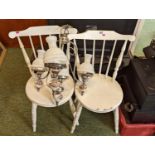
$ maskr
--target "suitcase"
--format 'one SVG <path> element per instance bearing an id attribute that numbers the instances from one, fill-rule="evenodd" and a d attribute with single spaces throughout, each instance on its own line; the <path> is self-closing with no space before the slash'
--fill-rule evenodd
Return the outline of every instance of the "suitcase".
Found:
<path id="1" fill-rule="evenodd" d="M 130 123 L 155 123 L 155 112 L 154 108 L 153 110 L 147 110 L 149 109 L 145 110 L 144 108 L 140 108 L 140 107 L 134 95 L 133 91 L 132 91 L 129 83 L 126 76 L 122 76 L 119 80 L 120 83 L 124 93 L 124 97 L 123 102 L 120 107 L 121 107 L 121 109 L 125 117 L 127 122 Z"/>
<path id="2" fill-rule="evenodd" d="M 121 104 L 121 108 L 125 117 L 126 118 L 128 123 L 155 123 L 155 91 L 154 87 L 155 81 L 155 60 L 153 59 L 133 59 L 128 67 L 124 69 L 125 71 L 119 80 L 121 84 L 124 94 L 124 100 L 122 106 Z"/>
<path id="3" fill-rule="evenodd" d="M 140 109 L 146 111 L 155 111 L 155 59 L 140 59 L 136 58 L 136 59 L 131 60 L 128 71 L 128 75 L 127 76 L 132 90 L 134 94 L 138 104 L 139 104 Z"/>

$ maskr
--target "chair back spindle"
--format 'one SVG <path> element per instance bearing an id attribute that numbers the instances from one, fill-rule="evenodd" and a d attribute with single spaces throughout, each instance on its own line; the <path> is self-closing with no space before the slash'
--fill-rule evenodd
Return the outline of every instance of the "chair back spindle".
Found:
<path id="1" fill-rule="evenodd" d="M 67 47 L 66 54 L 69 61 L 70 61 L 70 43 L 71 42 L 67 43 Z"/>
<path id="2" fill-rule="evenodd" d="M 101 74 L 103 62 L 104 57 L 105 45 L 105 41 L 103 39 L 102 50 L 100 61 L 99 72 L 99 74 Z"/>
<path id="3" fill-rule="evenodd" d="M 13 31 L 9 33 L 9 37 L 12 39 L 17 38 L 20 47 L 26 63 L 32 76 L 33 76 L 33 73 L 31 69 L 31 64 L 30 59 L 26 50 L 24 46 L 24 43 L 21 38 L 25 38 L 28 37 L 30 42 L 31 48 L 35 59 L 37 56 L 36 50 L 38 47 L 39 46 L 35 47 L 34 41 L 33 43 L 32 37 L 39 37 L 40 47 L 43 51 L 44 49 L 45 51 L 44 44 L 42 37 L 45 36 L 49 36 L 56 35 L 60 36 L 61 31 L 62 27 L 55 25 L 53 26 L 39 26 L 29 27 L 28 29 L 20 31 Z M 77 34 L 77 29 L 73 28 L 69 28 L 69 33 Z M 68 50 L 67 55 L 68 53 L 68 58 L 70 59 L 69 53 L 70 53 Z M 59 39 L 59 47 L 61 47 L 61 43 Z M 63 50 L 63 47 L 62 48 Z"/>
<path id="4" fill-rule="evenodd" d="M 112 50 L 109 61 L 105 75 L 106 75 L 107 78 L 109 71 L 111 64 L 114 53 L 116 45 L 116 41 L 117 42 L 115 39 Z"/>
<path id="5" fill-rule="evenodd" d="M 18 35 L 17 37 L 19 44 L 19 45 L 21 49 L 26 63 L 29 68 L 31 65 L 30 60 L 28 56 L 23 43 L 20 37 Z"/>
<path id="6" fill-rule="evenodd" d="M 32 39 L 32 37 L 30 35 L 29 38 L 32 50 L 35 58 L 37 57 L 36 54 L 36 53 Z"/>
<path id="7" fill-rule="evenodd" d="M 84 60 L 85 62 L 86 53 L 87 55 L 86 46 L 86 40 L 85 39 L 83 40 L 84 44 Z"/>
<path id="8" fill-rule="evenodd" d="M 113 80 L 115 80 L 116 79 L 119 68 L 122 62 L 124 53 L 126 48 L 127 42 L 127 40 L 126 40 L 123 45 L 119 56 L 117 60 L 116 64 L 113 75 Z"/>
<path id="9" fill-rule="evenodd" d="M 42 50 L 44 50 L 43 42 L 42 39 L 41 35 L 39 35 L 40 45 Z"/>
<path id="10" fill-rule="evenodd" d="M 94 67 L 95 59 L 95 50 L 96 42 L 97 41 L 93 40 L 93 49 L 92 60 L 92 64 Z"/>
<path id="11" fill-rule="evenodd" d="M 105 48 L 107 41 L 113 41 L 113 44 L 110 56 L 105 73 L 106 78 L 109 74 L 109 71 L 111 67 L 112 61 L 116 47 L 118 41 L 124 41 L 124 43 L 121 50 L 117 60 L 116 63 L 115 68 L 113 74 L 113 79 L 116 79 L 117 75 L 117 73 L 122 62 L 124 53 L 126 48 L 127 42 L 130 41 L 130 42 L 135 40 L 135 36 L 131 35 L 124 35 L 117 33 L 113 31 L 94 30 L 93 30 L 89 30 L 83 33 L 75 34 L 69 34 L 68 36 L 69 40 L 83 40 L 84 44 L 84 59 L 85 61 L 86 52 L 87 54 L 86 40 L 92 40 L 93 45 L 92 56 L 92 61 L 93 67 L 95 64 L 95 58 L 96 52 L 97 54 L 96 47 L 97 41 L 103 41 L 103 43 L 101 49 L 101 55 L 99 64 L 98 73 L 101 74 L 102 72 L 103 65 L 103 61 L 105 53 Z M 80 61 L 78 56 L 78 63 L 76 60 L 76 66 L 78 65 Z M 78 52 L 77 55 L 79 55 Z"/>

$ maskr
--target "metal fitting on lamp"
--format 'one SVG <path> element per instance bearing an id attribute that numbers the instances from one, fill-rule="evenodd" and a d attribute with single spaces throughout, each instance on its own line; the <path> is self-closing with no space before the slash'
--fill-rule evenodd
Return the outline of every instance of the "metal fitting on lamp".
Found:
<path id="1" fill-rule="evenodd" d="M 53 96 L 56 102 L 57 105 L 63 97 L 62 94 L 62 93 L 64 90 L 64 88 L 62 86 L 63 81 L 68 77 L 69 73 L 67 75 L 66 72 L 63 76 L 62 72 L 64 70 L 69 68 L 67 68 L 68 64 L 68 60 L 66 56 L 62 50 L 63 49 L 58 48 L 56 42 L 57 44 L 57 37 L 55 36 L 50 36 L 46 38 L 46 40 L 49 46 L 49 48 L 46 52 L 44 56 L 44 61 L 45 67 L 48 67 L 50 71 L 51 80 L 50 81 L 48 84 L 48 86 L 52 91 Z"/>
<path id="2" fill-rule="evenodd" d="M 71 26 L 67 24 L 68 25 L 63 25 L 60 31 L 60 41 L 62 45 L 67 44 L 69 41 L 68 36 L 69 32 L 69 28 L 72 28 L 72 26 Z"/>
<path id="3" fill-rule="evenodd" d="M 50 88 L 51 92 L 52 98 L 54 98 L 56 104 L 58 105 L 58 104 L 61 100 L 63 97 L 62 92 L 64 91 L 63 84 L 64 80 L 65 80 L 68 78 L 69 74 L 69 66 L 70 68 L 75 80 L 75 76 L 69 63 L 68 59 L 62 49 L 57 47 L 57 37 L 55 36 L 48 36 L 47 38 L 46 36 L 46 41 L 48 44 L 49 48 L 47 51 L 39 50 L 38 51 L 38 57 L 34 60 L 32 64 L 31 69 L 34 74 L 35 80 L 35 87 L 37 88 L 38 92 L 44 83 L 45 84 Z M 74 46 L 74 48 L 70 47 L 73 51 L 77 53 L 77 48 L 75 44 L 68 39 L 69 29 L 70 28 L 72 28 L 72 26 L 68 25 L 63 25 L 60 31 L 59 40 L 59 47 L 64 47 L 65 44 L 70 43 Z"/>
<path id="4" fill-rule="evenodd" d="M 77 67 L 77 71 L 82 81 L 82 83 L 79 87 L 81 95 L 85 95 L 84 94 L 87 88 L 87 84 L 89 79 L 94 75 L 94 68 L 92 64 L 90 63 L 91 61 L 92 55 L 88 54 L 86 54 L 85 58 L 85 62 L 81 64 Z"/>
<path id="5" fill-rule="evenodd" d="M 36 78 L 35 82 L 35 86 L 38 91 L 41 90 L 39 89 L 43 86 L 42 77 L 41 79 L 42 74 L 46 71 L 45 70 L 43 59 L 45 52 L 44 50 L 37 50 L 38 56 L 32 63 L 31 69 L 36 77 L 34 78 Z"/>

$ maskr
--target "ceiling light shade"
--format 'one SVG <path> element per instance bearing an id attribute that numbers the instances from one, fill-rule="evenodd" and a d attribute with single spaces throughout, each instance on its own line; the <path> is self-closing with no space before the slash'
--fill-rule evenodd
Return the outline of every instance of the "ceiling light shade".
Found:
<path id="1" fill-rule="evenodd" d="M 38 56 L 33 62 L 32 65 L 32 70 L 36 71 L 40 71 L 44 69 L 44 64 L 43 60 L 45 52 L 44 50 L 37 50 Z"/>
<path id="2" fill-rule="evenodd" d="M 68 64 L 68 60 L 65 54 L 62 49 L 58 48 L 56 42 L 57 44 L 57 37 L 55 36 L 48 36 L 46 39 L 46 40 L 48 44 L 49 48 L 46 52 L 44 56 L 44 60 L 45 66 L 48 64 L 62 64 L 66 65 Z"/>
<path id="3" fill-rule="evenodd" d="M 59 73 L 59 76 L 64 76 L 65 77 L 69 76 L 69 69 L 67 68 L 62 69 Z"/>
<path id="4" fill-rule="evenodd" d="M 91 61 L 92 55 L 90 54 L 86 54 L 85 58 L 85 62 L 79 65 L 77 68 L 78 73 L 85 74 L 85 73 L 89 73 L 94 74 L 94 68 L 92 64 L 91 65 Z"/>
<path id="5" fill-rule="evenodd" d="M 41 77 L 42 75 L 45 71 L 44 62 L 43 60 L 45 52 L 44 50 L 37 50 L 38 55 L 36 59 L 32 62 L 31 68 L 34 74 L 35 86 L 38 92 L 43 85 L 43 83 Z"/>

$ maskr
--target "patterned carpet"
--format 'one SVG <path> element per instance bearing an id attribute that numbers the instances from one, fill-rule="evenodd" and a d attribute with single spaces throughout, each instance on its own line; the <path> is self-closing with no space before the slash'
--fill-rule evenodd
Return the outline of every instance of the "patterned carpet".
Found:
<path id="1" fill-rule="evenodd" d="M 39 107 L 38 110 L 37 133 L 32 133 L 31 120 L 31 103 L 28 99 L 25 94 L 25 85 L 30 76 L 29 72 L 20 49 L 8 49 L 6 57 L 0 69 L 0 135 L 26 135 L 36 135 L 59 136 L 57 135 L 64 136 L 71 136 L 70 131 L 72 124 L 72 116 L 69 108 L 69 104 L 67 103 L 57 108 L 49 108 Z M 93 113 L 83 108 L 82 114 L 80 120 L 80 126 L 77 127 L 73 135 L 84 136 L 115 135 L 114 130 L 113 117 L 112 113 L 103 114 L 99 114 Z"/>

